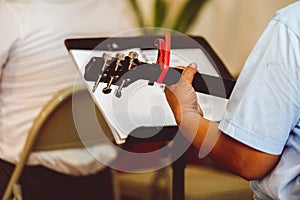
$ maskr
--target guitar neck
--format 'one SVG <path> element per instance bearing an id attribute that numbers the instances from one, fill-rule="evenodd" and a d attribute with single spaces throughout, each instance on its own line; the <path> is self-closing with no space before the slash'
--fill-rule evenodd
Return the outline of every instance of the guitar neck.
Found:
<path id="1" fill-rule="evenodd" d="M 210 95 L 228 99 L 230 96 L 233 88 L 235 84 L 235 80 L 205 74 L 197 73 L 196 72 L 192 85 L 196 92 L 202 93 Z M 153 64 L 144 64 L 128 72 L 124 76 L 124 78 L 128 78 L 132 80 L 132 82 L 141 79 L 149 80 L 152 83 L 156 81 L 161 72 L 159 65 Z M 164 80 L 163 79 L 163 83 L 167 85 L 171 85 L 177 83 L 181 76 L 183 71 L 182 69 L 170 67 Z"/>
<path id="2" fill-rule="evenodd" d="M 232 91 L 235 84 L 234 80 L 227 79 L 220 77 L 208 75 L 206 74 L 196 73 L 194 79 L 192 83 L 192 85 L 196 92 L 198 92 L 211 95 L 228 99 L 230 96 Z M 181 74 L 183 70 L 175 68 L 172 68 L 168 73 L 165 83 L 168 85 L 178 81 L 181 76 Z"/>

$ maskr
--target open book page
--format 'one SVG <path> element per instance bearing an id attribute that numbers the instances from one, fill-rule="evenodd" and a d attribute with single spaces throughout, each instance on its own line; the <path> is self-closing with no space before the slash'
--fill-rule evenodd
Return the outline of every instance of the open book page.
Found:
<path id="1" fill-rule="evenodd" d="M 94 82 L 90 81 L 85 81 L 90 92 L 95 102 L 106 119 L 111 128 L 117 143 L 124 143 L 129 134 L 135 129 L 142 126 L 146 127 L 177 126 L 171 110 L 166 100 L 164 92 L 164 85 L 155 83 L 153 86 L 149 86 L 147 81 L 143 80 L 139 80 L 127 87 L 122 89 L 122 97 L 120 98 L 115 97 L 114 92 L 117 88 L 117 86 L 112 85 L 112 92 L 109 94 L 102 93 L 102 88 L 106 87 L 106 83 L 100 83 L 96 91 L 92 92 Z M 201 49 L 176 49 L 171 51 L 171 55 L 170 66 L 185 66 L 192 62 L 198 63 L 199 71 L 210 75 L 219 76 L 213 65 Z M 223 116 L 227 100 L 225 99 L 208 95 L 197 93 L 198 100 L 203 110 L 205 118 L 215 121 L 219 121 Z M 86 65 L 92 57 L 100 57 L 105 51 L 77 50 L 71 50 L 71 53 L 82 76 L 84 75 Z M 126 55 L 131 51 L 136 51 L 139 55 L 139 60 L 150 63 L 155 63 L 157 55 L 157 50 L 151 50 L 143 51 L 140 49 L 129 49 L 121 52 Z M 117 52 L 109 52 L 114 55 Z"/>

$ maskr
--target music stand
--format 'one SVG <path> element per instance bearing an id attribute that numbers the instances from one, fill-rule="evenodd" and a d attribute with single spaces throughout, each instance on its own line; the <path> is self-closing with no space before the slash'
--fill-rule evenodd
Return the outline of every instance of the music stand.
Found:
<path id="1" fill-rule="evenodd" d="M 125 49 L 137 48 L 146 49 L 154 49 L 153 42 L 158 36 L 139 36 L 137 37 L 119 37 L 108 40 L 105 38 L 85 38 L 65 39 L 65 45 L 68 50 L 94 50 L 100 48 L 103 50 L 109 51 L 113 49 L 115 51 L 121 51 Z M 215 69 L 218 73 L 220 77 L 226 79 L 227 81 L 222 83 L 220 90 L 223 90 L 219 93 L 223 93 L 223 98 L 228 99 L 231 93 L 235 83 L 235 81 L 230 74 L 221 60 L 203 37 L 194 36 L 190 36 L 188 40 L 183 37 L 172 37 L 172 42 L 171 51 L 174 49 L 197 48 L 201 47 L 205 52 L 209 58 L 214 64 Z M 143 137 L 135 137 L 140 134 L 145 135 L 145 133 L 154 131 L 156 133 L 158 127 L 140 127 L 134 130 L 126 139 L 126 143 L 139 143 L 171 141 L 175 135 L 179 133 L 177 126 L 168 126 L 164 127 L 160 127 L 160 131 L 153 136 L 145 138 Z M 172 191 L 172 200 L 184 200 L 184 179 L 185 157 L 185 152 L 181 156 L 172 163 L 173 176 Z M 182 148 L 183 142 L 176 142 L 174 148 Z M 185 141 L 183 136 L 179 138 L 183 141 Z M 188 42 L 192 39 L 193 42 Z M 100 42 L 102 46 L 99 46 Z"/>

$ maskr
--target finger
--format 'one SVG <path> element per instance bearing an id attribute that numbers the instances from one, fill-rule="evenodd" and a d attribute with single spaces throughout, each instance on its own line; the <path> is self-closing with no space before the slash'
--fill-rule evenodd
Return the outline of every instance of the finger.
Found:
<path id="1" fill-rule="evenodd" d="M 169 104 L 170 104 L 171 100 L 172 96 L 173 98 L 173 93 L 169 87 L 165 87 L 164 90 L 164 92 L 166 96 L 166 98 Z"/>
<path id="2" fill-rule="evenodd" d="M 179 103 L 178 99 L 174 93 L 173 94 L 172 88 L 167 87 L 166 86 L 164 90 L 166 98 L 166 99 L 173 113 L 175 114 L 177 113 L 176 110 L 180 110 L 180 101 Z"/>
<path id="3" fill-rule="evenodd" d="M 174 67 L 174 68 L 183 70 L 187 67 L 183 66 L 178 66 Z"/>
<path id="4" fill-rule="evenodd" d="M 192 83 L 194 78 L 194 74 L 195 75 L 197 71 L 197 67 L 196 64 L 192 63 L 193 64 L 188 65 L 184 70 L 182 74 L 182 77 L 186 79 L 191 85 Z"/>
<path id="5" fill-rule="evenodd" d="M 199 114 L 203 117 L 203 111 L 200 106 L 199 103 L 197 109 Z"/>

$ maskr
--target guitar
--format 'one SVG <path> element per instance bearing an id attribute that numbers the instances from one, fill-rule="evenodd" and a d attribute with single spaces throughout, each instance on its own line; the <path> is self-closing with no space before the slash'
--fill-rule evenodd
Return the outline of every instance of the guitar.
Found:
<path id="1" fill-rule="evenodd" d="M 87 81 L 94 81 L 94 86 L 92 90 L 94 93 L 100 82 L 107 83 L 106 87 L 102 88 L 102 93 L 108 94 L 112 92 L 111 86 L 114 85 L 118 86 L 115 92 L 115 96 L 120 98 L 122 95 L 122 89 L 129 86 L 129 85 L 138 80 L 149 80 L 149 85 L 153 85 L 162 72 L 160 64 L 153 64 L 140 61 L 136 52 L 129 52 L 128 55 L 121 53 L 117 53 L 114 58 L 110 53 L 103 53 L 102 57 L 92 57 L 85 67 L 84 79 Z M 203 74 L 196 72 L 192 85 L 197 93 L 198 92 L 228 99 L 235 84 L 235 80 L 231 79 Z M 168 85 L 175 84 L 181 76 L 183 70 L 182 69 L 170 67 L 162 83 Z"/>

